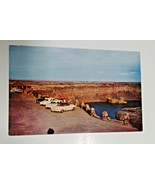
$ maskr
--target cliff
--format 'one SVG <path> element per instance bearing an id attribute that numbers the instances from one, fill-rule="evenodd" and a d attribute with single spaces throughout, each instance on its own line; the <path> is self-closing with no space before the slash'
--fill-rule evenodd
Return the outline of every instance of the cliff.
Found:
<path id="1" fill-rule="evenodd" d="M 76 100 L 77 99 L 80 101 L 88 102 L 99 101 L 106 101 L 108 97 L 113 98 L 119 99 L 122 98 L 127 101 L 128 100 L 140 100 L 141 98 L 141 84 L 139 83 L 125 82 L 66 82 L 46 81 L 32 81 L 20 80 L 20 82 L 24 84 L 26 86 L 25 93 L 29 94 L 31 96 L 41 96 L 46 95 L 57 98 L 66 97 L 72 102 Z M 15 82 L 14 80 L 10 80 L 10 84 Z"/>

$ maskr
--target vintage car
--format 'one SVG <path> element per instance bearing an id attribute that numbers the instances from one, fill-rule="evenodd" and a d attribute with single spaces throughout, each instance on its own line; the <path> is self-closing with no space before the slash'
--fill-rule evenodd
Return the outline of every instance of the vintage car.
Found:
<path id="1" fill-rule="evenodd" d="M 51 107 L 51 112 L 58 112 L 63 113 L 65 111 L 75 110 L 76 106 L 76 105 L 73 104 L 61 103 L 56 106 Z"/>
<path id="2" fill-rule="evenodd" d="M 48 98 L 48 96 L 43 96 L 39 98 L 36 100 L 36 103 L 39 103 L 45 100 L 45 98 Z"/>
<path id="3" fill-rule="evenodd" d="M 56 99 L 50 102 L 46 103 L 45 108 L 47 109 L 51 109 L 51 107 L 56 106 L 62 102 L 62 100 L 58 100 Z"/>
<path id="4" fill-rule="evenodd" d="M 10 89 L 10 93 L 23 93 L 23 90 L 19 88 L 15 88 L 15 86 L 11 91 Z"/>
<path id="5" fill-rule="evenodd" d="M 44 106 L 49 103 L 55 100 L 54 98 L 45 98 L 45 100 L 40 102 L 40 105 L 43 106 Z"/>

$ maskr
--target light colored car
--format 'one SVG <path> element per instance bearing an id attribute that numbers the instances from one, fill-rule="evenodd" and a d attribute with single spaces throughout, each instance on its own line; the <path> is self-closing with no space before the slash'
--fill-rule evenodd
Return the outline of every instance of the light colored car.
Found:
<path id="1" fill-rule="evenodd" d="M 55 100 L 54 98 L 45 98 L 45 100 L 41 102 L 40 101 L 40 105 L 44 106 L 49 103 Z"/>
<path id="2" fill-rule="evenodd" d="M 52 101 L 47 103 L 45 106 L 46 109 L 50 109 L 54 106 L 56 106 L 62 102 L 62 100 L 58 100 L 56 99 Z"/>
<path id="3" fill-rule="evenodd" d="M 56 106 L 51 107 L 51 112 L 59 112 L 63 113 L 65 111 L 75 110 L 76 106 L 77 105 L 69 104 L 59 104 Z"/>
<path id="4" fill-rule="evenodd" d="M 19 88 L 15 88 L 15 87 L 11 90 L 9 91 L 12 93 L 23 93 L 23 90 Z"/>

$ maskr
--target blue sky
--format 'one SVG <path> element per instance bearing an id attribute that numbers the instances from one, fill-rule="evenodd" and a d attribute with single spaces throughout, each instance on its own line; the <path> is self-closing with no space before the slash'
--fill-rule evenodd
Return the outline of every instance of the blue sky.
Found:
<path id="1" fill-rule="evenodd" d="M 16 79 L 49 80 L 86 81 L 97 81 L 136 82 L 140 82 L 140 52 L 115 51 L 96 50 L 76 49 L 57 48 L 43 47 L 15 46 L 10 46 L 9 51 L 9 79 Z"/>

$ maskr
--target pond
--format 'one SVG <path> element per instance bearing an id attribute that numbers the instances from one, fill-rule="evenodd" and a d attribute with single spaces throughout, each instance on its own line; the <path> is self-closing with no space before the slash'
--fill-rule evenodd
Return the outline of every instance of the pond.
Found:
<path id="1" fill-rule="evenodd" d="M 103 111 L 109 112 L 108 113 L 109 117 L 112 119 L 116 120 L 115 114 L 116 112 L 121 110 L 122 108 L 129 107 L 135 108 L 136 107 L 141 107 L 141 101 L 127 101 L 127 104 L 112 104 L 104 102 L 90 102 L 86 104 L 89 104 L 90 107 L 94 107 L 97 115 L 100 116 L 101 116 Z"/>

